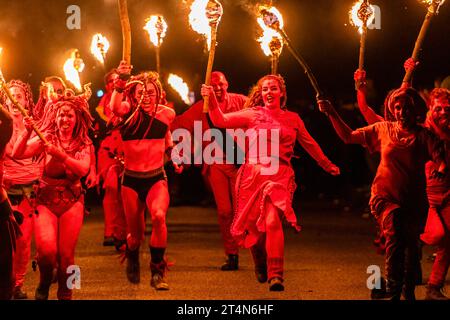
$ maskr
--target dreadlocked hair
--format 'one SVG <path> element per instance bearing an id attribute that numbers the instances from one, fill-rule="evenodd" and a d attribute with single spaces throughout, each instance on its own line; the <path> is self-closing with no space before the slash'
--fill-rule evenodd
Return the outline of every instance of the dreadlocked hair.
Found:
<path id="1" fill-rule="evenodd" d="M 388 96 L 387 101 L 385 105 L 385 119 L 388 121 L 397 121 L 394 117 L 394 109 L 396 101 L 400 99 L 404 98 L 408 99 L 413 110 L 416 116 L 416 122 L 422 124 L 424 123 L 426 118 L 427 108 L 425 101 L 420 95 L 418 91 L 412 88 L 400 88 L 395 90 Z"/>
<path id="2" fill-rule="evenodd" d="M 280 106 L 282 109 L 286 109 L 287 94 L 286 87 L 284 79 L 281 75 L 267 75 L 258 80 L 257 84 L 253 86 L 250 90 L 247 101 L 244 106 L 244 108 L 259 106 L 264 106 L 262 95 L 262 85 L 264 81 L 269 80 L 275 80 L 278 84 L 282 93 L 283 93 L 283 98 L 282 96 L 280 102 Z"/>
<path id="3" fill-rule="evenodd" d="M 93 144 L 88 134 L 90 129 L 92 129 L 92 125 L 93 119 L 89 111 L 89 106 L 86 99 L 83 95 L 76 96 L 73 90 L 69 89 L 66 89 L 64 95 L 55 102 L 51 102 L 47 105 L 46 112 L 41 120 L 38 124 L 39 129 L 45 134 L 57 140 L 59 137 L 59 133 L 57 129 L 56 120 L 58 113 L 62 107 L 67 106 L 74 110 L 76 117 L 76 121 L 72 136 L 73 139 L 71 143 L 70 150 L 65 151 L 76 151 L 84 147 Z"/>
<path id="4" fill-rule="evenodd" d="M 10 80 L 7 84 L 7 88 L 10 89 L 13 87 L 17 87 L 21 89 L 24 93 L 25 95 L 25 99 L 27 102 L 27 106 L 23 106 L 23 107 L 28 108 L 28 112 L 30 115 L 33 114 L 34 104 L 33 100 L 33 96 L 31 88 L 29 84 L 24 82 L 20 80 Z M 1 102 L 4 104 L 8 99 L 8 98 L 5 93 L 2 92 Z"/>
<path id="5" fill-rule="evenodd" d="M 130 104 L 131 108 L 131 115 L 122 125 L 126 127 L 132 127 L 142 122 L 142 114 L 139 109 L 141 109 L 141 104 L 145 94 L 146 86 L 148 83 L 153 84 L 156 90 L 156 103 L 155 110 L 153 114 L 153 118 L 156 114 L 157 108 L 161 100 L 162 94 L 163 89 L 157 72 L 150 71 L 148 72 L 143 72 L 135 76 L 131 77 L 127 84 L 124 92 L 126 97 Z M 135 97 L 136 90 L 139 83 L 143 86 L 144 93 L 139 102 Z M 136 126 L 136 129 L 140 126 Z"/>

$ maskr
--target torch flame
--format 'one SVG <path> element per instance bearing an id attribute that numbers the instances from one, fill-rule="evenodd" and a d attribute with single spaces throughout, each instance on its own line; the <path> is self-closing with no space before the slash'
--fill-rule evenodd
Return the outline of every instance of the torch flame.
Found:
<path id="1" fill-rule="evenodd" d="M 350 17 L 350 23 L 358 28 L 359 33 L 362 34 L 364 25 L 364 20 L 366 20 L 365 28 L 372 24 L 375 18 L 375 10 L 373 6 L 367 3 L 363 0 L 358 0 L 353 6 L 349 13 Z"/>
<path id="2" fill-rule="evenodd" d="M 166 22 L 163 17 L 164 16 L 158 15 L 153 15 L 146 19 L 146 25 L 144 26 L 144 30 L 148 32 L 150 39 L 154 46 L 159 47 L 162 43 L 163 39 L 166 35 L 166 32 L 168 27 Z"/>
<path id="3" fill-rule="evenodd" d="M 106 37 L 105 38 L 102 34 L 98 33 L 93 36 L 91 44 L 91 52 L 98 61 L 102 64 L 104 64 L 104 60 L 109 49 L 110 45 L 110 44 Z"/>
<path id="4" fill-rule="evenodd" d="M 430 8 L 428 8 L 431 13 L 439 14 L 439 8 L 444 4 L 445 0 L 422 0 L 420 1 L 425 4 Z"/>
<path id="5" fill-rule="evenodd" d="M 67 59 L 63 67 L 66 80 L 73 84 L 78 91 L 81 91 L 82 89 L 79 73 L 81 73 L 84 69 L 84 63 L 82 59 L 80 57 L 78 50 L 73 50 L 71 53 L 71 58 Z"/>
<path id="6" fill-rule="evenodd" d="M 181 77 L 178 76 L 174 74 L 170 74 L 168 80 L 169 85 L 179 94 L 183 101 L 187 104 L 191 104 L 189 97 L 189 90 L 188 86 Z"/>
<path id="7" fill-rule="evenodd" d="M 260 42 L 263 51 L 266 56 L 278 56 L 281 54 L 283 47 L 283 38 L 278 32 L 273 29 L 266 26 L 262 17 L 258 17 L 257 21 L 260 26 L 263 30 L 263 35 L 256 41 Z"/>
<path id="8" fill-rule="evenodd" d="M 277 8 L 272 6 L 273 7 L 265 6 L 260 6 L 259 9 L 259 16 L 258 20 L 260 19 L 267 28 L 278 30 L 279 29 L 283 29 L 284 25 L 283 17 Z M 261 28 L 262 26 L 260 22 Z"/>
<path id="9" fill-rule="evenodd" d="M 192 29 L 198 33 L 203 35 L 207 38 L 208 50 L 211 48 L 211 29 L 212 25 L 217 25 L 220 21 L 223 11 L 221 4 L 215 0 L 195 0 L 191 6 L 191 11 L 189 15 L 189 21 Z"/>

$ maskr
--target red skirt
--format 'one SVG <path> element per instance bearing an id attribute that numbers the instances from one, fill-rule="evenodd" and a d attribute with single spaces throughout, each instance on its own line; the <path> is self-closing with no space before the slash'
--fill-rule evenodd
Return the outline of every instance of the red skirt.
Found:
<path id="1" fill-rule="evenodd" d="M 261 233 L 266 232 L 266 227 L 265 223 L 266 219 L 267 205 L 270 203 L 277 207 L 282 215 L 286 220 L 296 231 L 300 231 L 300 227 L 297 223 L 297 219 L 294 211 L 292 207 L 292 199 L 296 187 L 294 171 L 290 166 L 281 164 L 277 173 L 272 175 L 262 175 L 261 170 L 265 166 L 260 164 L 243 164 L 238 172 L 236 187 L 236 194 L 235 215 L 233 223 L 231 227 L 231 234 L 241 246 L 248 248 L 254 245 L 257 241 Z"/>

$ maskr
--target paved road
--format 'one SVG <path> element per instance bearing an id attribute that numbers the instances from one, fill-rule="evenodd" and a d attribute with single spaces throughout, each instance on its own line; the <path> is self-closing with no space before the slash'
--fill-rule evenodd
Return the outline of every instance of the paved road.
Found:
<path id="1" fill-rule="evenodd" d="M 269 292 L 267 284 L 259 284 L 254 277 L 251 258 L 248 250 L 243 250 L 240 256 L 240 270 L 235 272 L 224 272 L 219 270 L 223 257 L 215 210 L 211 208 L 187 207 L 171 207 L 168 214 L 169 247 L 167 252 L 170 260 L 175 262 L 168 276 L 170 290 L 165 292 L 157 292 L 150 287 L 149 256 L 147 245 L 141 247 L 141 284 L 133 285 L 127 282 L 124 270 L 126 265 L 119 265 L 118 254 L 110 247 L 102 247 L 103 231 L 102 213 L 100 208 L 94 208 L 90 216 L 86 218 L 80 237 L 76 254 L 76 262 L 81 268 L 81 289 L 74 292 L 74 299 L 156 299 L 160 300 L 171 299 L 264 299 L 309 300 L 336 299 L 340 300 L 353 299 L 369 299 L 369 291 L 366 286 L 367 275 L 367 267 L 371 265 L 383 265 L 383 258 L 376 254 L 372 243 L 374 231 L 371 220 L 361 218 L 360 214 L 342 213 L 325 207 L 319 210 L 304 205 L 300 210 L 303 231 L 297 234 L 286 228 L 285 291 L 280 293 Z M 38 281 L 38 272 L 29 272 L 24 288 L 32 298 Z M 423 266 L 425 279 L 429 275 L 431 263 L 426 260 L 432 249 L 425 247 Z M 416 291 L 418 299 L 424 298 L 425 290 L 424 286 L 420 286 Z M 50 292 L 50 299 L 56 299 L 56 284 Z"/>

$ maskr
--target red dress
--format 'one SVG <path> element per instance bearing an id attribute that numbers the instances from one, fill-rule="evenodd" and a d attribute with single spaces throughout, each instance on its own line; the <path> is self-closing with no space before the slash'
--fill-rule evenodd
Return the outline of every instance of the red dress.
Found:
<path id="1" fill-rule="evenodd" d="M 296 113 L 280 109 L 272 110 L 262 107 L 255 107 L 250 109 L 246 109 L 239 112 L 228 114 L 227 127 L 240 127 L 244 126 L 247 130 L 249 143 L 246 154 L 246 160 L 239 170 L 236 186 L 236 194 L 235 217 L 231 230 L 232 235 L 238 240 L 239 244 L 247 248 L 253 246 L 259 238 L 260 234 L 265 232 L 265 222 L 266 206 L 270 202 L 277 207 L 291 226 L 300 231 L 295 213 L 292 207 L 293 194 L 296 188 L 294 172 L 290 163 L 296 140 L 317 161 L 320 166 L 326 170 L 332 165 L 331 161 L 326 157 L 315 140 L 308 133 L 301 118 Z M 258 152 L 252 152 L 258 145 Z"/>

